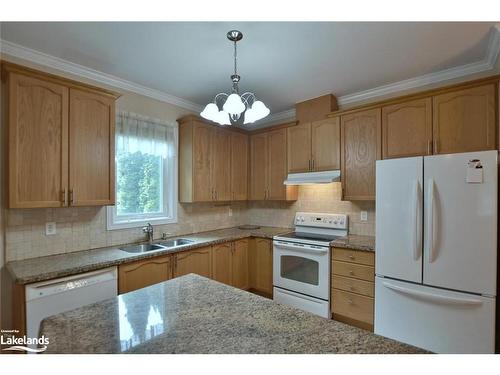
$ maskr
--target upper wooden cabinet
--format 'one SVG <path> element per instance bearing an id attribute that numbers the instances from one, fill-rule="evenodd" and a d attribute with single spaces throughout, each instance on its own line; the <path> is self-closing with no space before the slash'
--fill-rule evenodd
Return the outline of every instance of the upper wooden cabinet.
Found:
<path id="1" fill-rule="evenodd" d="M 235 201 L 240 200 L 247 200 L 248 196 L 248 163 L 249 161 L 248 156 L 249 152 L 248 143 L 248 135 L 232 132 L 231 135 L 231 155 L 230 159 L 231 165 L 231 200 Z"/>
<path id="2" fill-rule="evenodd" d="M 382 157 L 385 159 L 403 157 L 420 156 L 432 154 L 432 99 L 429 97 L 386 106 L 382 107 Z"/>
<path id="3" fill-rule="evenodd" d="M 341 118 L 342 150 L 342 175 L 343 200 L 375 200 L 375 161 L 381 157 L 381 108 L 377 108 L 344 115 Z"/>
<path id="4" fill-rule="evenodd" d="M 334 117 L 328 119 L 292 126 L 287 129 L 288 143 L 287 151 L 288 163 L 288 173 L 293 173 L 332 170 L 340 169 L 340 117 Z"/>
<path id="5" fill-rule="evenodd" d="M 189 116 L 179 120 L 180 125 L 179 150 L 179 202 L 199 202 L 239 200 L 246 199 L 247 173 L 247 151 L 242 150 L 241 147 L 247 148 L 247 135 L 219 128 L 214 125 L 207 124 L 193 116 Z"/>
<path id="6" fill-rule="evenodd" d="M 286 129 L 278 129 L 267 132 L 255 134 L 250 137 L 250 162 L 251 166 L 250 187 L 250 199 L 255 200 L 297 200 L 297 186 L 287 186 L 283 184 L 287 176 L 287 134 Z"/>
<path id="7" fill-rule="evenodd" d="M 484 85 L 450 92 L 439 95 L 433 96 L 433 120 L 434 154 L 440 154 L 475 151 L 495 149 L 496 145 L 496 92 L 497 84 L 492 83 Z"/>
<path id="8" fill-rule="evenodd" d="M 69 152 L 69 203 L 75 206 L 108 205 L 114 204 L 115 198 L 115 172 L 114 161 L 115 139 L 115 99 L 77 89 L 70 89 Z"/>
<path id="9" fill-rule="evenodd" d="M 85 206 L 114 204 L 114 177 L 115 101 L 118 95 L 113 93 L 41 72 L 11 64 L 3 63 L 3 67 L 7 85 L 8 139 L 8 207 L 15 208 L 61 207 L 71 205 Z"/>

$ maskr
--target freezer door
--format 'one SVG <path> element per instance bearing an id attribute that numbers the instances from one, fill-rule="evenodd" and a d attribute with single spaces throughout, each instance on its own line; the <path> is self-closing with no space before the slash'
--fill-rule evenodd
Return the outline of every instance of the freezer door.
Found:
<path id="1" fill-rule="evenodd" d="M 492 151 L 424 157 L 424 239 L 423 284 L 480 294 L 496 295 L 497 237 L 497 151 Z M 467 170 L 468 162 L 475 159 L 480 160 L 482 167 L 482 183 L 467 183 Z"/>
<path id="2" fill-rule="evenodd" d="M 495 325 L 495 298 L 491 298 L 439 289 L 431 287 L 376 277 L 376 287 L 374 333 L 437 353 L 494 353 Z"/>
<path id="3" fill-rule="evenodd" d="M 376 274 L 421 283 L 422 281 L 422 219 L 423 201 L 422 197 L 423 163 L 423 157 L 415 157 L 389 160 L 381 160 L 376 162 L 376 263 L 375 268 Z"/>

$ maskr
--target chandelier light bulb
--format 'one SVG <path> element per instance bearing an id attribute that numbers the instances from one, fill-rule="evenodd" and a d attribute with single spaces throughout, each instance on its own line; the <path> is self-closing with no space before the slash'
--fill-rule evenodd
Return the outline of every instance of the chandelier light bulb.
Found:
<path id="1" fill-rule="evenodd" d="M 228 113 L 224 111 L 219 111 L 213 120 L 221 125 L 229 125 L 231 124 Z"/>
<path id="2" fill-rule="evenodd" d="M 268 109 L 262 101 L 255 101 L 252 106 L 251 108 L 254 113 L 253 114 L 255 121 L 259 120 L 267 116 L 270 112 L 269 107 Z"/>
<path id="3" fill-rule="evenodd" d="M 233 94 L 229 95 L 226 101 L 223 106 L 223 110 L 225 111 L 231 115 L 239 115 L 243 112 L 244 112 L 246 108 L 239 95 L 235 93 L 231 93 Z"/>
<path id="4" fill-rule="evenodd" d="M 216 104 L 212 103 L 210 103 L 206 105 L 204 109 L 200 114 L 203 118 L 214 121 L 217 117 L 219 110 Z"/>

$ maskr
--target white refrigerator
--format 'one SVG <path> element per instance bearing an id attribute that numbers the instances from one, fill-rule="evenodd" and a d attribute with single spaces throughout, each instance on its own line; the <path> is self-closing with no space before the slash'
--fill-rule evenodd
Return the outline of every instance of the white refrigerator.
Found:
<path id="1" fill-rule="evenodd" d="M 497 265 L 497 151 L 480 152 L 407 158 L 376 161 L 376 275 L 374 333 L 438 353 L 495 353 L 495 309 Z"/>

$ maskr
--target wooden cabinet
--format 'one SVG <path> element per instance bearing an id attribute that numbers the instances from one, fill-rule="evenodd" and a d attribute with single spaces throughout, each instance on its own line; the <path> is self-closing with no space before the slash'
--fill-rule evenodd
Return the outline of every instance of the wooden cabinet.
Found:
<path id="1" fill-rule="evenodd" d="M 250 200 L 263 200 L 267 198 L 268 175 L 268 143 L 267 132 L 250 136 Z"/>
<path id="2" fill-rule="evenodd" d="M 194 273 L 208 278 L 212 278 L 212 269 L 211 248 L 207 247 L 202 248 L 176 253 L 172 255 L 172 261 L 173 277 L 179 277 L 190 273 Z"/>
<path id="3" fill-rule="evenodd" d="M 374 308 L 374 252 L 359 251 L 348 249 L 334 248 L 332 252 L 332 269 L 331 310 L 333 314 L 333 319 L 337 320 L 369 330 L 373 330 Z"/>
<path id="4" fill-rule="evenodd" d="M 251 290 L 268 297 L 272 297 L 273 291 L 273 265 L 272 242 L 271 240 L 262 238 L 255 238 L 251 240 L 249 255 L 250 285 Z"/>
<path id="5" fill-rule="evenodd" d="M 152 285 L 161 282 L 165 281 L 171 278 L 171 267 L 172 269 L 171 257 L 167 255 L 142 260 L 125 264 L 119 266 L 118 271 L 118 286 L 119 294 L 125 293 Z"/>
<path id="6" fill-rule="evenodd" d="M 297 186 L 287 186 L 283 184 L 287 175 L 287 138 L 285 129 L 279 129 L 263 133 L 255 134 L 250 137 L 251 158 L 250 195 L 250 199 L 255 200 L 296 200 L 298 192 Z"/>
<path id="7" fill-rule="evenodd" d="M 232 254 L 231 261 L 231 285 L 237 288 L 244 289 L 249 289 L 249 270 L 248 257 L 249 239 L 241 239 L 233 242 Z"/>
<path id="8" fill-rule="evenodd" d="M 287 146 L 288 168 L 288 173 L 296 173 L 309 172 L 311 169 L 311 122 L 289 127 L 287 130 L 288 142 Z"/>
<path id="9" fill-rule="evenodd" d="M 312 122 L 290 127 L 287 129 L 288 141 L 287 153 L 288 159 L 288 173 L 295 173 L 315 171 L 335 170 L 340 168 L 340 117 L 333 117 L 328 119 Z"/>
<path id="10" fill-rule="evenodd" d="M 212 179 L 211 177 L 214 201 L 227 201 L 231 200 L 231 153 L 230 132 L 221 129 L 213 128 L 211 134 L 212 144 Z"/>
<path id="11" fill-rule="evenodd" d="M 434 154 L 443 154 L 461 152 L 488 150 L 496 149 L 496 130 L 497 126 L 496 117 L 496 94 L 497 84 L 490 84 L 444 93 L 433 97 L 433 124 Z"/>
<path id="12" fill-rule="evenodd" d="M 382 107 L 382 157 L 386 159 L 390 158 L 407 157 L 428 155 L 432 154 L 432 99 L 429 97 Z"/>
<path id="13" fill-rule="evenodd" d="M 213 265 L 212 278 L 215 280 L 225 284 L 230 285 L 232 281 L 231 268 L 232 242 L 225 242 L 227 243 L 218 244 L 212 246 L 212 267 Z"/>
<path id="14" fill-rule="evenodd" d="M 3 67 L 7 85 L 8 139 L 8 207 L 13 208 L 26 208 L 103 205 L 114 204 L 114 178 L 115 102 L 117 94 L 41 72 L 4 62 Z"/>
<path id="15" fill-rule="evenodd" d="M 341 175 L 344 200 L 375 200 L 375 161 L 381 157 L 381 112 L 379 108 L 356 112 L 341 116 L 342 152 L 342 171 Z"/>
<path id="16" fill-rule="evenodd" d="M 241 197 L 246 194 L 247 179 L 246 168 L 241 168 L 245 163 L 246 153 L 238 156 L 234 162 L 234 167 L 232 161 L 236 151 L 232 152 L 232 143 L 235 142 L 235 147 L 240 147 L 245 140 L 233 139 L 233 132 L 206 123 L 193 116 L 189 116 L 179 120 L 180 125 L 179 136 L 179 202 L 188 202 L 229 201 L 233 199 L 233 188 L 236 199 L 247 199 Z"/>
<path id="17" fill-rule="evenodd" d="M 231 167 L 231 200 L 235 201 L 248 199 L 248 163 L 249 161 L 248 156 L 249 152 L 248 143 L 248 135 L 232 132 L 231 135 L 231 155 L 230 159 Z"/>
<path id="18" fill-rule="evenodd" d="M 115 198 L 115 165 L 114 161 L 115 139 L 115 99 L 73 88 L 70 91 L 70 104 L 69 109 L 70 113 L 69 130 L 69 203 L 74 206 L 109 205 L 114 204 Z"/>

